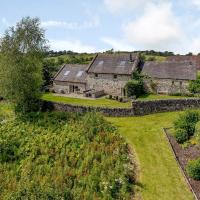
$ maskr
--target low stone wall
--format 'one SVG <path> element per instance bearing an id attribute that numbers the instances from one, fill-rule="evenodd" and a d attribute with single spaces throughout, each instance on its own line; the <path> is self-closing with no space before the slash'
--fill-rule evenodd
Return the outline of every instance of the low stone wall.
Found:
<path id="1" fill-rule="evenodd" d="M 196 109 L 200 108 L 200 99 L 198 98 L 190 98 L 188 99 L 179 99 L 161 100 L 141 101 L 137 101 L 137 100 L 132 102 L 132 108 L 107 108 L 99 107 L 83 106 L 67 104 L 54 102 L 44 101 L 43 105 L 43 109 L 46 110 L 53 110 L 69 112 L 78 112 L 82 113 L 91 112 L 99 112 L 106 116 L 118 117 L 135 116 L 139 116 L 157 113 L 165 112 L 178 111 L 189 109 Z"/>
<path id="2" fill-rule="evenodd" d="M 43 110 L 52 110 L 68 112 L 78 112 L 82 113 L 91 112 L 99 112 L 106 116 L 120 117 L 127 116 L 134 116 L 133 109 L 131 108 L 107 108 L 99 107 L 83 106 L 67 104 L 54 102 L 44 101 L 43 106 Z"/>
<path id="3" fill-rule="evenodd" d="M 180 111 L 190 109 L 195 109 L 200 108 L 200 98 L 190 98 L 186 99 L 177 99 L 161 100 L 143 101 L 133 101 L 132 104 L 134 110 L 134 114 L 137 115 L 146 115 L 154 113 L 168 112 L 175 111 Z"/>

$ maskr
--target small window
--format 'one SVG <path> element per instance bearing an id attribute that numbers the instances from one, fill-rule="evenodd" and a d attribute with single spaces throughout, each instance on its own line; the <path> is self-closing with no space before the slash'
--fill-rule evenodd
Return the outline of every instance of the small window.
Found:
<path id="1" fill-rule="evenodd" d="M 126 61 L 121 61 L 120 64 L 120 66 L 124 66 L 126 63 Z"/>
<path id="2" fill-rule="evenodd" d="M 104 61 L 99 61 L 98 65 L 103 65 L 104 63 Z"/>
<path id="3" fill-rule="evenodd" d="M 95 74 L 95 78 L 98 78 L 98 74 Z"/>
<path id="4" fill-rule="evenodd" d="M 180 86 L 182 86 L 182 81 L 180 81 Z"/>
<path id="5" fill-rule="evenodd" d="M 81 77 L 84 72 L 85 71 L 80 71 L 77 73 L 77 77 Z"/>
<path id="6" fill-rule="evenodd" d="M 117 75 L 113 75 L 113 78 L 116 79 L 117 79 Z"/>
<path id="7" fill-rule="evenodd" d="M 174 83 L 176 82 L 172 81 L 172 85 L 174 85 Z"/>
<path id="8" fill-rule="evenodd" d="M 64 74 L 64 76 L 67 76 L 70 72 L 71 71 L 66 71 Z"/>

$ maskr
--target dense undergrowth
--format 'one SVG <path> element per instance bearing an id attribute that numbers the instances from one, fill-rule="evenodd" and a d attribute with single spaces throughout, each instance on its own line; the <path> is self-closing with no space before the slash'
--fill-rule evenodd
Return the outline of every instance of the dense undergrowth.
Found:
<path id="1" fill-rule="evenodd" d="M 98 199 L 129 199 L 133 193 L 134 177 L 134 168 L 128 155 L 129 151 L 126 143 L 113 126 L 107 122 L 99 115 L 92 113 L 85 115 L 58 113 L 38 113 L 30 114 L 24 118 L 17 118 L 12 115 L 4 115 L 3 109 L 0 109 L 0 199 L 85 199 L 89 200 Z"/>

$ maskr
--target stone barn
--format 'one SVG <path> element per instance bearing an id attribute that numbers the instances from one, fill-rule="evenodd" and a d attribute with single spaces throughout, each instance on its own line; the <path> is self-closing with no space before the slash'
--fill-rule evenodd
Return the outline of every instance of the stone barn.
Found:
<path id="1" fill-rule="evenodd" d="M 188 89 L 189 83 L 191 80 L 195 80 L 197 75 L 196 66 L 191 62 L 182 62 L 166 61 L 164 62 L 146 62 L 143 67 L 142 72 L 143 75 L 146 76 L 145 81 L 146 86 L 149 91 L 152 92 L 163 94 L 176 94 L 180 93 L 184 94 L 189 92 Z"/>
<path id="2" fill-rule="evenodd" d="M 177 56 L 171 56 L 167 57 L 167 61 L 180 62 L 192 62 L 195 66 L 196 64 L 196 68 L 199 72 L 200 70 L 200 56 L 193 55 L 191 56 L 183 55 L 179 55 Z"/>
<path id="3" fill-rule="evenodd" d="M 58 72 L 55 76 L 53 82 L 53 87 L 55 92 L 58 93 L 67 94 L 74 93 L 79 94 L 83 94 L 86 89 L 87 91 L 87 74 L 85 70 L 87 69 L 87 65 L 80 65 L 74 64 L 76 65 L 64 65 Z"/>
<path id="4" fill-rule="evenodd" d="M 105 94 L 108 94 L 116 96 L 126 96 L 125 86 L 127 82 L 131 79 L 131 76 L 133 72 L 137 68 L 139 61 L 139 56 L 136 54 L 127 53 L 123 54 L 97 54 L 89 66 L 87 71 L 88 75 L 87 79 L 88 81 L 89 88 L 92 89 L 96 91 L 104 90 Z"/>

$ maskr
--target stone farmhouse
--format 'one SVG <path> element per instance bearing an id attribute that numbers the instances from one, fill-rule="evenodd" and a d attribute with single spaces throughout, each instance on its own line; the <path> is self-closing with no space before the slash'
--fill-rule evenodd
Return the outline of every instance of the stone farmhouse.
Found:
<path id="1" fill-rule="evenodd" d="M 126 96 L 125 86 L 126 84 L 131 78 L 132 73 L 137 69 L 139 62 L 139 56 L 136 54 L 125 54 L 117 55 L 109 54 L 107 55 L 97 55 L 91 63 L 87 69 L 88 77 L 87 79 L 89 87 L 95 91 L 104 90 L 105 94 L 109 94 L 117 96 Z"/>
<path id="2" fill-rule="evenodd" d="M 69 94 L 70 93 L 83 94 L 83 92 L 87 90 L 87 75 L 86 70 L 87 66 L 83 65 L 64 65 L 58 72 L 55 76 L 54 78 L 53 85 L 54 91 L 57 93 Z"/>
<path id="3" fill-rule="evenodd" d="M 71 94 L 76 94 L 88 97 L 97 97 L 101 96 L 105 94 L 116 96 L 126 96 L 125 84 L 131 79 L 132 73 L 137 70 L 142 72 L 141 73 L 146 76 L 145 80 L 146 88 L 151 92 L 166 94 L 184 93 L 188 93 L 188 89 L 189 81 L 197 79 L 196 78 L 197 71 L 196 67 L 196 63 L 192 62 L 184 61 L 176 61 L 152 62 L 146 62 L 141 68 L 140 64 L 140 60 L 138 54 L 126 53 L 122 54 L 97 54 L 89 65 L 64 65 L 58 72 L 55 76 L 53 82 L 53 88 L 56 93 Z"/>
<path id="4" fill-rule="evenodd" d="M 196 66 L 191 62 L 180 62 L 166 61 L 164 62 L 146 62 L 144 65 L 142 70 L 142 74 L 146 77 L 145 81 L 147 89 L 151 92 L 153 92 L 163 94 L 189 93 L 188 92 L 189 81 L 197 79 L 196 78 Z"/>

